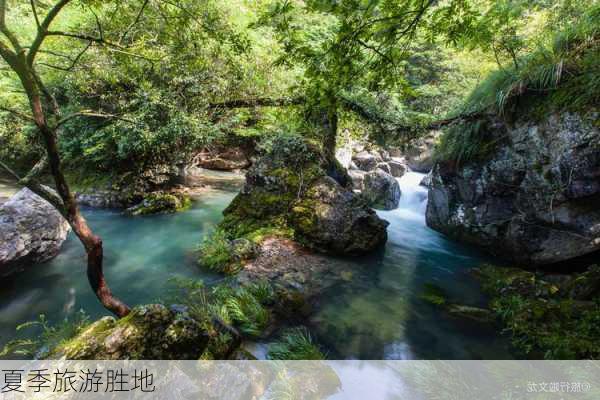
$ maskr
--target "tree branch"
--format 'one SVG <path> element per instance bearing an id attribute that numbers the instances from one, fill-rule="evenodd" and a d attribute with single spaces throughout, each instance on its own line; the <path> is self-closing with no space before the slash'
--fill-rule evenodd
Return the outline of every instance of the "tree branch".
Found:
<path id="1" fill-rule="evenodd" d="M 140 9 L 135 19 L 125 30 L 121 36 L 120 40 L 119 38 L 119 43 L 123 42 L 130 31 L 139 21 L 146 7 L 149 2 L 149 0 L 145 0 Z"/>
<path id="2" fill-rule="evenodd" d="M 35 0 L 30 0 L 30 2 L 36 25 L 39 31 L 41 28 L 41 26 L 37 11 L 35 4 Z"/>
<path id="3" fill-rule="evenodd" d="M 110 119 L 116 119 L 131 123 L 136 125 L 136 122 L 113 114 L 109 114 L 98 112 L 91 110 L 83 110 L 66 116 L 57 122 L 55 128 L 57 129 L 64 124 L 69 121 L 75 118 L 82 117 L 88 117 Z"/>
<path id="4" fill-rule="evenodd" d="M 119 49 L 125 49 L 124 47 L 118 44 L 108 41 L 104 39 L 84 34 L 79 34 L 61 31 L 47 31 L 46 34 L 48 36 L 60 36 L 72 38 L 101 44 Z"/>
<path id="5" fill-rule="evenodd" d="M 6 164 L 0 160 L 0 166 L 3 169 L 16 180 L 18 185 L 26 187 L 39 196 L 46 200 L 60 212 L 62 216 L 66 219 L 67 215 L 64 205 L 64 203 L 57 193 L 51 188 L 41 184 L 35 179 L 39 173 L 47 166 L 47 159 L 45 155 L 32 169 L 23 179 Z"/>
<path id="6" fill-rule="evenodd" d="M 35 119 L 31 116 L 8 107 L 2 106 L 0 106 L 0 111 L 3 111 L 11 113 L 17 116 L 22 119 L 35 123 Z"/>
<path id="7" fill-rule="evenodd" d="M 61 0 L 53 6 L 48 13 L 41 24 L 39 25 L 37 34 L 30 47 L 29 51 L 27 55 L 27 61 L 30 66 L 32 65 L 39 50 L 44 40 L 48 34 L 48 30 L 51 24 L 56 17 L 59 13 L 71 0 Z"/>
<path id="8" fill-rule="evenodd" d="M 224 108 L 228 109 L 258 107 L 277 107 L 299 105 L 305 103 L 305 99 L 299 97 L 297 98 L 266 98 L 244 99 L 230 100 L 222 102 L 212 103 L 209 104 L 209 108 Z"/>
<path id="9" fill-rule="evenodd" d="M 19 53 L 23 50 L 16 36 L 7 28 L 5 16 L 6 16 L 6 0 L 0 0 L 0 32 L 2 32 L 13 46 L 15 53 Z"/>

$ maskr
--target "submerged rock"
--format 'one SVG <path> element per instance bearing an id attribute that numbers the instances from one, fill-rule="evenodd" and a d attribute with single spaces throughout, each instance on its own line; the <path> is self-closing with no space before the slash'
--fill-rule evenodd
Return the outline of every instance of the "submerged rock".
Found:
<path id="1" fill-rule="evenodd" d="M 600 250 L 600 150 L 600 132 L 597 125 L 598 112 L 590 112 L 586 114 L 562 112 L 549 115 L 538 121 L 520 119 L 513 123 L 490 121 L 485 129 L 487 134 L 499 144 L 485 158 L 461 166 L 445 163 L 438 165 L 432 173 L 427 211 L 427 224 L 432 228 L 459 240 L 480 246 L 492 253 L 525 265 L 535 266 L 560 262 Z"/>
<path id="2" fill-rule="evenodd" d="M 375 169 L 377 170 L 364 174 L 363 195 L 371 206 L 378 209 L 389 210 L 397 208 L 398 206 L 401 195 L 400 187 L 398 182 L 394 177 L 380 169 Z"/>
<path id="3" fill-rule="evenodd" d="M 207 347 L 209 336 L 199 323 L 190 317 L 186 313 L 157 304 L 135 307 L 128 316 L 117 321 L 112 317 L 105 317 L 93 323 L 79 335 L 54 349 L 47 358 L 54 359 L 60 358 L 98 360 L 135 359 L 139 360 L 182 359 L 190 360 L 199 358 Z"/>
<path id="4" fill-rule="evenodd" d="M 57 255 L 70 229 L 69 224 L 55 208 L 43 199 L 25 187 L 12 197 L 0 207 L 0 275 L 7 273 L 14 268 L 26 263 L 34 263 L 47 261 Z"/>

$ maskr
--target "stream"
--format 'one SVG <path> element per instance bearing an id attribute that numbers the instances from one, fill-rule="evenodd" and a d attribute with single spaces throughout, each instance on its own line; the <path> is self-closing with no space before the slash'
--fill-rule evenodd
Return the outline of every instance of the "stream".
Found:
<path id="1" fill-rule="evenodd" d="M 319 298 L 316 311 L 306 323 L 319 343 L 323 345 L 330 359 L 511 359 L 508 343 L 494 329 L 449 316 L 420 298 L 424 287 L 433 284 L 443 289 L 454 302 L 475 305 L 485 305 L 485 299 L 468 271 L 485 261 L 485 257 L 476 251 L 448 240 L 425 225 L 426 189 L 418 185 L 424 175 L 410 172 L 399 179 L 402 192 L 399 208 L 391 211 L 378 211 L 379 215 L 390 222 L 386 247 L 376 254 L 346 261 L 352 278 L 330 289 Z M 209 284 L 220 277 L 197 268 L 195 250 L 202 239 L 222 217 L 221 213 L 237 193 L 234 186 L 205 190 L 195 199 L 192 209 L 177 214 L 136 217 L 129 217 L 112 210 L 82 209 L 92 228 L 105 240 L 105 273 L 112 290 L 128 304 L 139 304 L 159 301 L 176 287 L 173 278 L 180 277 L 202 279 Z M 15 330 L 16 325 L 37 319 L 41 313 L 52 322 L 60 321 L 82 309 L 93 319 L 106 315 L 89 287 L 85 272 L 85 252 L 71 232 L 59 256 L 49 262 L 28 267 L 27 273 L 18 273 L 3 279 L 0 289 L 0 349 L 6 342 L 26 334 Z"/>

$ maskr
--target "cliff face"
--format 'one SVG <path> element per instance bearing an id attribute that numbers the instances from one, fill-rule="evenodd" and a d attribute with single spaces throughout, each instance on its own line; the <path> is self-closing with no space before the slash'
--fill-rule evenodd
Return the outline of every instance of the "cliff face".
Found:
<path id="1" fill-rule="evenodd" d="M 600 153 L 599 110 L 577 113 L 554 113 L 536 121 L 522 119 L 511 123 L 497 121 L 487 124 L 487 135 L 497 139 L 499 143 L 488 158 L 457 167 L 442 162 L 433 169 L 427 212 L 428 226 L 458 240 L 477 245 L 498 256 L 531 266 L 555 263 L 600 250 Z"/>

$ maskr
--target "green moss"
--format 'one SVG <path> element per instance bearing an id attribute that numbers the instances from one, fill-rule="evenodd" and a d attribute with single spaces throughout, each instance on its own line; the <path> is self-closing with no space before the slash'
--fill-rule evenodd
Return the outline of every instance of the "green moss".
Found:
<path id="1" fill-rule="evenodd" d="M 485 266 L 478 271 L 478 276 L 481 280 L 485 291 L 491 296 L 490 307 L 510 335 L 515 349 L 528 358 L 541 357 L 552 359 L 566 359 L 597 358 L 600 354 L 597 344 L 600 339 L 600 299 L 598 291 L 597 271 L 592 267 L 588 272 L 560 278 L 541 275 L 519 269 Z"/>
<path id="2" fill-rule="evenodd" d="M 135 216 L 163 213 L 170 213 L 183 211 L 189 209 L 192 204 L 191 198 L 186 195 L 174 194 L 157 192 L 155 193 L 151 193 L 146 196 L 141 203 L 127 210 L 128 214 Z"/>

